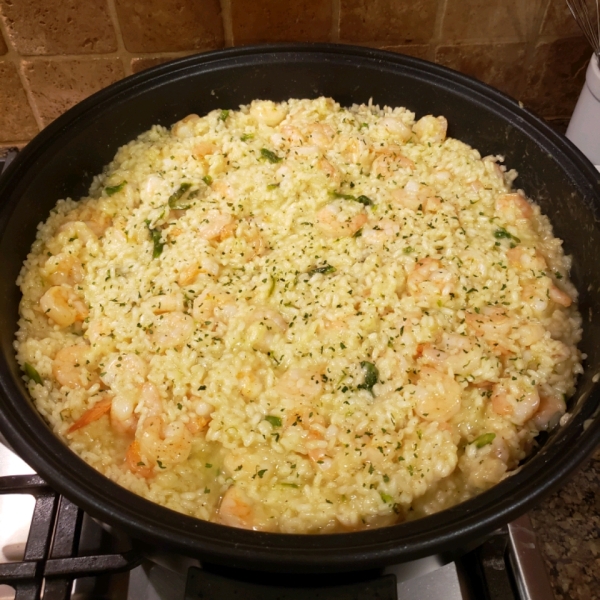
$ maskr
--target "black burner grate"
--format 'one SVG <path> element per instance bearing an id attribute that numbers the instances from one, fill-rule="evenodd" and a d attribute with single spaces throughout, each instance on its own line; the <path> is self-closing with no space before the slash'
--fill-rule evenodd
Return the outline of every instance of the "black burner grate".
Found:
<path id="1" fill-rule="evenodd" d="M 35 498 L 35 506 L 22 562 L 0 563 L 0 582 L 14 588 L 16 592 L 15 600 L 65 600 L 70 598 L 73 580 L 77 578 L 111 574 L 129 570 L 141 563 L 141 555 L 134 549 L 108 554 L 78 556 L 78 545 L 84 512 L 65 498 L 54 491 L 38 476 L 34 475 L 0 476 L 0 494 L 29 494 Z"/>

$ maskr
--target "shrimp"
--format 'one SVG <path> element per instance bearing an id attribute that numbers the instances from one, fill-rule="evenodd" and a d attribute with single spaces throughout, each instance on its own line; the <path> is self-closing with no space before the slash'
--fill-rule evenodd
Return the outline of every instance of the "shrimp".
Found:
<path id="1" fill-rule="evenodd" d="M 551 302 L 564 307 L 569 307 L 572 303 L 571 297 L 565 292 L 556 287 L 549 277 L 540 277 L 523 285 L 521 295 L 523 302 L 532 310 L 534 314 L 544 314 L 549 308 Z"/>
<path id="2" fill-rule="evenodd" d="M 99 419 L 110 412 L 112 404 L 112 396 L 98 395 L 96 398 L 99 400 L 90 408 L 84 412 L 82 416 L 73 423 L 67 431 L 68 434 L 72 433 Z M 90 402 L 94 400 L 94 398 L 90 398 Z"/>
<path id="3" fill-rule="evenodd" d="M 440 342 L 435 346 L 431 344 L 424 344 L 420 347 L 421 355 L 421 361 L 425 364 L 430 365 L 439 370 L 447 370 L 449 367 L 454 373 L 467 374 L 469 366 L 477 356 L 473 342 L 469 337 L 450 333 L 452 334 L 445 334 Z"/>
<path id="4" fill-rule="evenodd" d="M 196 114 L 192 113 L 182 119 L 174 124 L 171 129 L 172 134 L 176 137 L 182 139 L 192 137 L 196 134 L 196 126 L 202 119 Z"/>
<path id="5" fill-rule="evenodd" d="M 193 406 L 197 417 L 191 417 L 190 421 L 186 425 L 189 431 L 194 435 L 195 435 L 208 428 L 212 418 L 211 414 L 215 411 L 215 407 L 198 396 L 190 395 L 189 399 Z"/>
<path id="6" fill-rule="evenodd" d="M 134 440 L 129 446 L 126 453 L 125 461 L 128 468 L 131 472 L 147 479 L 151 478 L 154 474 L 153 465 L 147 465 L 142 458 L 140 448 L 140 444 L 138 440 Z"/>
<path id="7" fill-rule="evenodd" d="M 85 335 L 93 346 L 106 339 L 112 331 L 112 327 L 110 322 L 108 319 L 100 317 L 96 319 L 89 321 Z"/>
<path id="8" fill-rule="evenodd" d="M 531 386 L 528 386 L 522 382 L 510 380 L 494 385 L 491 399 L 491 405 L 493 412 L 501 416 L 505 416 L 512 422 L 517 425 L 522 425 L 533 417 L 536 413 L 540 404 L 540 397 L 536 388 Z"/>
<path id="9" fill-rule="evenodd" d="M 517 246 L 507 251 L 507 257 L 510 264 L 524 270 L 529 270 L 542 271 L 547 269 L 547 263 L 543 256 L 536 251 L 522 246 Z"/>
<path id="10" fill-rule="evenodd" d="M 67 327 L 78 321 L 83 321 L 88 315 L 88 308 L 70 286 L 66 285 L 60 285 L 49 288 L 40 299 L 39 304 L 41 311 L 53 321 L 61 327 Z"/>
<path id="11" fill-rule="evenodd" d="M 362 232 L 362 238 L 365 243 L 372 245 L 382 245 L 387 242 L 396 238 L 400 230 L 400 226 L 396 222 L 386 219 L 382 219 L 377 223 L 376 228 L 365 228 Z"/>
<path id="12" fill-rule="evenodd" d="M 400 168 L 411 170 L 415 169 L 414 162 L 402 154 L 400 147 L 394 144 L 392 144 L 386 147 L 375 149 L 376 157 L 372 164 L 372 174 L 379 178 L 388 179 L 392 177 Z"/>
<path id="13" fill-rule="evenodd" d="M 465 315 L 465 319 L 467 326 L 486 341 L 494 354 L 505 354 L 508 352 L 507 345 L 507 338 L 515 334 L 518 330 L 518 323 L 516 319 L 508 316 L 502 308 L 498 307 L 484 307 L 479 314 L 467 312 Z"/>
<path id="14" fill-rule="evenodd" d="M 88 389 L 97 379 L 96 373 L 88 369 L 89 361 L 88 357 L 90 348 L 86 345 L 73 345 L 59 350 L 54 359 L 52 365 L 52 369 L 54 377 L 59 384 L 74 389 L 81 388 Z"/>
<path id="15" fill-rule="evenodd" d="M 550 299 L 555 303 L 567 308 L 571 305 L 573 301 L 571 297 L 565 292 L 553 284 L 551 284 L 549 288 L 548 294 Z"/>
<path id="16" fill-rule="evenodd" d="M 245 494 L 235 486 L 231 486 L 222 497 L 217 514 L 217 522 L 233 527 L 252 530 L 256 530 L 253 508 Z"/>
<path id="17" fill-rule="evenodd" d="M 250 365 L 237 374 L 237 379 L 239 380 L 240 394 L 247 400 L 256 400 L 262 393 L 264 389 L 262 381 L 256 372 Z"/>
<path id="18" fill-rule="evenodd" d="M 317 163 L 317 168 L 323 172 L 332 184 L 333 187 L 338 188 L 341 184 L 341 176 L 339 170 L 334 167 L 329 161 L 322 157 Z"/>
<path id="19" fill-rule="evenodd" d="M 261 255 L 265 252 L 266 246 L 259 227 L 253 220 L 241 220 L 235 236 L 227 240 L 221 250 L 222 262 L 231 265 L 242 266 L 256 257 Z"/>
<path id="20" fill-rule="evenodd" d="M 112 217 L 104 212 L 93 206 L 86 204 L 67 215 L 68 221 L 82 222 L 98 238 L 102 237 L 107 229 L 112 225 Z"/>
<path id="21" fill-rule="evenodd" d="M 271 127 L 275 127 L 283 121 L 287 115 L 288 110 L 286 106 L 276 104 L 272 101 L 268 100 L 258 101 L 253 101 L 250 107 L 250 115 L 254 117 L 258 122 Z"/>
<path id="22" fill-rule="evenodd" d="M 538 430 L 546 430 L 552 422 L 556 420 L 556 418 L 563 415 L 566 410 L 566 404 L 561 394 L 555 393 L 547 394 L 549 393 L 540 392 L 540 401 L 538 409 L 533 418 L 533 422 Z"/>
<path id="23" fill-rule="evenodd" d="M 429 367 L 422 367 L 419 373 L 415 394 L 416 402 L 415 412 L 421 417 L 429 421 L 447 421 L 459 412 L 461 405 L 461 399 L 462 389 L 453 377 Z"/>
<path id="24" fill-rule="evenodd" d="M 179 274 L 178 281 L 179 285 L 184 286 L 192 284 L 201 273 L 205 273 L 215 277 L 219 275 L 221 266 L 219 262 L 209 257 L 206 256 L 201 259 L 199 263 L 194 263 L 183 267 Z"/>
<path id="25" fill-rule="evenodd" d="M 146 417 L 160 415 L 163 410 L 163 405 L 158 390 L 154 384 L 147 382 L 134 388 L 128 390 L 124 389 L 117 395 L 113 398 L 113 402 L 111 408 L 111 424 L 115 430 L 125 433 L 135 433 L 138 422 L 138 417 L 136 413 L 142 408 L 145 412 Z"/>
<path id="26" fill-rule="evenodd" d="M 529 221 L 532 217 L 534 213 L 533 207 L 522 194 L 518 193 L 512 193 L 502 194 L 497 197 L 495 205 L 497 212 L 505 218 L 508 222 L 516 224 L 523 221 Z"/>
<path id="27" fill-rule="evenodd" d="M 319 123 L 307 126 L 308 136 L 308 142 L 323 151 L 330 148 L 335 137 L 335 132 L 330 125 Z"/>
<path id="28" fill-rule="evenodd" d="M 275 389 L 280 395 L 303 398 L 310 400 L 320 396 L 323 392 L 323 387 L 321 374 L 316 371 L 298 368 L 290 368 L 278 379 L 275 385 Z"/>
<path id="29" fill-rule="evenodd" d="M 367 216 L 363 211 L 347 213 L 342 205 L 336 201 L 327 205 L 317 213 L 317 226 L 327 235 L 337 237 L 346 237 L 354 235 L 367 221 Z"/>
<path id="30" fill-rule="evenodd" d="M 195 329 L 194 320 L 191 316 L 179 311 L 173 311 L 160 316 L 154 323 L 151 339 L 158 348 L 174 348 L 183 345 L 192 335 Z"/>
<path id="31" fill-rule="evenodd" d="M 288 329 L 288 324 L 280 313 L 272 309 L 258 308 L 247 316 L 248 328 L 245 336 L 246 342 L 259 351 L 267 353 L 272 349 L 275 344 L 278 337 L 286 333 Z"/>
<path id="32" fill-rule="evenodd" d="M 138 426 L 136 432 L 136 439 L 139 443 L 140 455 L 146 464 L 151 465 L 157 464 L 159 468 L 163 468 L 184 462 L 189 456 L 192 446 L 192 435 L 183 422 L 177 421 L 165 424 L 163 417 L 158 415 L 151 415 L 143 419 Z"/>
<path id="33" fill-rule="evenodd" d="M 442 116 L 436 117 L 432 115 L 426 115 L 420 119 L 413 125 L 412 129 L 422 143 L 428 142 L 435 143 L 442 143 L 446 138 L 447 128 L 448 124 L 446 118 Z"/>
<path id="34" fill-rule="evenodd" d="M 183 295 L 174 293 L 172 294 L 167 294 L 154 296 L 143 302 L 142 306 L 148 309 L 157 315 L 163 314 L 169 312 L 179 311 L 182 312 L 184 308 Z"/>
<path id="35" fill-rule="evenodd" d="M 203 238 L 210 241 L 212 240 L 221 241 L 226 238 L 231 236 L 235 232 L 236 224 L 236 220 L 230 213 L 222 213 L 215 209 L 209 210 L 198 229 L 198 235 Z"/>
<path id="36" fill-rule="evenodd" d="M 206 141 L 202 141 L 197 144 L 193 147 L 192 153 L 194 157 L 200 160 L 206 156 L 218 152 L 218 148 L 211 142 Z"/>
<path id="37" fill-rule="evenodd" d="M 400 118 L 389 116 L 381 119 L 378 124 L 378 128 L 383 130 L 387 136 L 392 138 L 397 139 L 401 142 L 405 142 L 410 138 L 412 134 L 411 130 Z"/>
<path id="38" fill-rule="evenodd" d="M 454 277 L 451 272 L 443 268 L 439 260 L 427 257 L 417 262 L 414 269 L 407 277 L 407 284 L 409 292 L 415 297 L 421 294 L 428 295 L 432 292 L 436 292 L 444 296 L 448 295 L 454 290 Z"/>
<path id="39" fill-rule="evenodd" d="M 194 320 L 200 323 L 206 324 L 214 319 L 221 322 L 227 322 L 229 318 L 237 313 L 237 307 L 232 297 L 224 292 L 216 291 L 209 289 L 205 289 L 199 296 L 194 299 L 192 310 L 192 316 Z"/>
<path id="40" fill-rule="evenodd" d="M 366 167 L 372 162 L 372 158 L 369 154 L 369 150 L 365 141 L 359 138 L 340 136 L 338 139 L 341 147 L 340 152 L 346 162 L 352 164 L 359 164 Z"/>
<path id="41" fill-rule="evenodd" d="M 72 286 L 82 281 L 84 276 L 84 270 L 81 262 L 76 255 L 65 252 L 49 257 L 40 271 L 42 276 L 48 280 L 53 286 L 58 286 L 64 284 Z"/>

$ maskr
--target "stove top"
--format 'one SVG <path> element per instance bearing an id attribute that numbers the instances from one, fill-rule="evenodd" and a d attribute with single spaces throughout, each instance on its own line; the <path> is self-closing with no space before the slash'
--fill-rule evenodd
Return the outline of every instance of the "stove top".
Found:
<path id="1" fill-rule="evenodd" d="M 323 598 L 330 600 L 376 599 L 387 600 L 550 600 L 554 597 L 529 519 L 526 515 L 492 534 L 482 545 L 454 562 L 447 563 L 438 555 L 373 571 L 353 573 L 303 575 L 245 572 L 201 563 L 197 560 L 170 554 L 158 554 L 124 535 L 104 527 L 68 500 L 51 489 L 30 467 L 11 451 L 0 436 L 0 600 L 105 600 L 177 600 L 239 598 L 247 600 L 317 600 Z M 0 173 L 15 157 L 16 149 L 0 160 Z"/>

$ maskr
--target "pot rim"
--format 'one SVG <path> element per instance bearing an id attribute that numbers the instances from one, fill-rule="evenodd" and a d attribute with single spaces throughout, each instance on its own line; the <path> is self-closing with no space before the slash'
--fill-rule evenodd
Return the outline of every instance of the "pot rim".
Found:
<path id="1" fill-rule="evenodd" d="M 0 365 L 0 387 L 3 397 L 0 406 L 0 429 L 17 452 L 59 491 L 94 516 L 128 532 L 135 537 L 164 545 L 179 552 L 234 566 L 299 571 L 332 571 L 379 566 L 457 549 L 475 537 L 481 537 L 522 513 L 555 488 L 594 450 L 600 441 L 600 419 L 596 418 L 584 432 L 584 422 L 592 417 L 593 408 L 588 401 L 568 424 L 554 435 L 553 443 L 547 445 L 520 470 L 489 490 L 459 505 L 421 519 L 383 528 L 351 533 L 304 535 L 270 533 L 240 530 L 192 518 L 153 503 L 117 485 L 86 464 L 53 434 L 30 403 L 24 404 L 18 374 L 3 356 Z M 251 59 L 266 62 L 273 59 L 302 61 L 305 56 L 316 56 L 324 60 L 344 60 L 359 59 L 391 69 L 403 69 L 437 84 L 460 88 L 478 101 L 491 104 L 500 115 L 509 116 L 544 148 L 551 147 L 565 163 L 570 177 L 600 198 L 600 185 L 594 168 L 572 144 L 511 98 L 472 78 L 416 58 L 360 47 L 332 44 L 269 44 L 226 49 L 183 58 L 128 77 L 98 92 L 68 111 L 45 129 L 21 151 L 0 181 L 0 198 L 13 194 L 13 202 L 0 208 L 0 236 L 4 232 L 17 199 L 19 183 L 51 147 L 80 123 L 92 122 L 97 114 L 120 102 L 127 102 L 150 83 L 167 83 L 194 69 L 226 68 Z M 597 406 L 599 393 L 595 389 L 593 397 Z"/>

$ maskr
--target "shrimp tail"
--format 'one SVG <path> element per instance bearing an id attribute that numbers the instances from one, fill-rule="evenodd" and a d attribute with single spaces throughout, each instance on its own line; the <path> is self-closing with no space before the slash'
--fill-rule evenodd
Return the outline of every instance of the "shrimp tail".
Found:
<path id="1" fill-rule="evenodd" d="M 67 433 L 72 433 L 99 419 L 105 414 L 109 413 L 112 405 L 112 398 L 105 398 L 86 411 L 78 420 L 74 422 L 68 430 Z"/>

